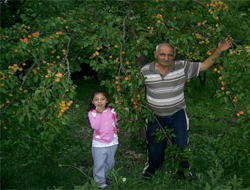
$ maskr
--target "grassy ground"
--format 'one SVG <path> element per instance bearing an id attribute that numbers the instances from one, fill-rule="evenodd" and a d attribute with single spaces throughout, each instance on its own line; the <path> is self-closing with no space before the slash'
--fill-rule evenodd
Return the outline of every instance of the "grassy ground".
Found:
<path id="1" fill-rule="evenodd" d="M 113 181 L 111 189 L 156 189 L 154 190 L 166 189 L 246 189 L 250 187 L 250 183 L 246 176 L 250 175 L 241 168 L 231 170 L 227 168 L 223 157 L 227 150 L 222 150 L 223 143 L 221 136 L 225 134 L 231 126 L 230 122 L 231 114 L 230 107 L 222 106 L 214 96 L 217 86 L 217 82 L 212 80 L 207 81 L 206 85 L 200 86 L 198 79 L 194 79 L 191 83 L 187 85 L 186 98 L 188 106 L 187 110 L 190 120 L 191 125 L 190 132 L 190 145 L 192 152 L 192 163 L 194 170 L 198 177 L 198 180 L 194 182 L 179 179 L 175 172 L 175 168 L 169 164 L 171 160 L 166 160 L 166 167 L 159 171 L 156 176 L 152 181 L 144 181 L 141 174 L 146 161 L 146 146 L 144 139 L 137 139 L 133 137 L 121 127 L 119 130 L 119 146 L 116 157 L 116 165 L 114 170 L 111 174 Z M 56 145 L 57 149 L 46 158 L 42 158 L 39 162 L 24 163 L 23 159 L 17 160 L 13 159 L 0 165 L 4 168 L 1 175 L 1 189 L 97 189 L 92 178 L 92 169 L 93 165 L 91 151 L 92 130 L 89 125 L 87 115 L 87 109 L 91 91 L 100 88 L 99 84 L 97 80 L 91 80 L 85 81 L 78 79 L 74 81 L 78 86 L 78 93 L 74 102 L 74 106 L 70 111 L 70 118 L 66 132 L 58 137 Z M 231 163 L 233 168 L 235 163 Z M 171 159 L 171 157 L 166 158 Z"/>

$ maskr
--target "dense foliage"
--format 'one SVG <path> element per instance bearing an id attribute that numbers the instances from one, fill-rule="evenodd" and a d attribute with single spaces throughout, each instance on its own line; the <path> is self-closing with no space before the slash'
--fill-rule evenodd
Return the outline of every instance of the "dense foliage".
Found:
<path id="1" fill-rule="evenodd" d="M 250 30 L 248 2 L 244 1 L 187 0 L 179 1 L 172 0 L 166 1 L 146 1 L 123 0 L 115 1 L 21 1 L 14 18 L 18 22 L 10 26 L 6 24 L 1 26 L 0 88 L 1 94 L 0 106 L 1 146 L 1 152 L 13 152 L 13 156 L 26 157 L 28 162 L 31 158 L 43 157 L 57 148 L 52 145 L 65 129 L 70 119 L 67 114 L 74 101 L 76 87 L 72 80 L 72 73 L 86 69 L 82 66 L 88 64 L 97 74 L 103 88 L 107 88 L 114 100 L 113 105 L 120 116 L 120 125 L 132 133 L 136 133 L 145 123 L 145 119 L 154 117 L 153 116 L 146 103 L 143 85 L 143 78 L 140 72 L 141 65 L 153 60 L 153 52 L 156 45 L 161 42 L 168 42 L 177 48 L 178 58 L 193 61 L 203 61 L 210 55 L 217 46 L 218 42 L 223 40 L 229 35 L 235 39 L 234 46 L 220 57 L 212 70 L 220 83 L 216 95 L 221 100 L 221 104 L 228 105 L 232 114 L 227 116 L 230 121 L 242 131 L 242 135 L 233 139 L 244 145 L 249 136 L 250 110 L 249 98 L 250 90 L 248 84 L 250 53 Z M 249 156 L 249 148 L 245 147 L 243 153 Z M 245 158 L 244 164 L 249 163 L 249 159 Z M 13 15 L 13 10 L 8 12 Z"/>

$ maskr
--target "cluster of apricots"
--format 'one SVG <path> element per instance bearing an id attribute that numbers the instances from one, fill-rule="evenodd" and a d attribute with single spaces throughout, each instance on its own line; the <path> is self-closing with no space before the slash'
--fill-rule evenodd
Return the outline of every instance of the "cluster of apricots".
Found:
<path id="1" fill-rule="evenodd" d="M 59 72 L 55 75 L 56 79 L 55 77 L 55 82 L 60 82 L 61 81 L 61 77 L 62 79 L 64 75 L 61 73 Z M 45 78 L 50 78 L 51 77 L 51 73 L 52 71 L 48 69 L 47 71 L 47 75 L 46 73 Z"/>
<path id="2" fill-rule="evenodd" d="M 22 29 L 21 31 L 20 29 L 21 32 L 28 33 L 28 31 L 32 28 L 29 26 L 27 26 L 24 24 L 21 25 Z M 13 32 L 16 32 L 14 29 Z M 24 38 L 25 38 L 25 37 L 24 36 Z"/>
<path id="3" fill-rule="evenodd" d="M 30 30 L 32 28 L 29 26 L 25 26 L 27 25 L 23 24 L 20 26 L 25 29 Z"/>
<path id="4" fill-rule="evenodd" d="M 208 21 L 206 20 L 204 21 L 201 23 L 202 22 L 197 23 L 197 26 L 205 25 Z"/>
<path id="5" fill-rule="evenodd" d="M 5 106 L 5 104 L 1 104 L 0 107 L 0 109 Z"/>
<path id="6" fill-rule="evenodd" d="M 45 75 L 45 78 L 50 78 L 51 77 L 51 73 L 52 71 L 48 69 L 47 72 L 49 74 Z"/>
<path id="7" fill-rule="evenodd" d="M 7 67 L 12 70 L 15 71 L 13 72 L 10 71 L 8 71 L 9 77 L 10 78 L 15 74 L 14 72 L 19 71 L 21 71 L 24 69 L 20 67 L 16 64 L 15 64 L 12 66 Z M 0 80 L 4 82 L 1 83 L 1 86 L 5 86 L 4 80 L 7 80 L 6 75 L 2 75 L 2 78 L 1 76 Z M 29 91 L 26 89 L 24 89 L 21 87 L 18 89 L 26 93 Z M 6 104 L 9 104 L 12 102 L 10 100 L 6 98 Z M 1 104 L 0 107 L 0 109 L 4 107 L 5 105 L 5 104 Z M 9 94 L 10 97 L 14 96 L 12 95 L 14 94 Z M 19 85 L 19 83 L 14 83 L 17 85 Z M 26 63 L 22 64 L 25 65 L 26 65 Z"/>
<path id="8" fill-rule="evenodd" d="M 26 89 L 22 89 L 24 88 L 20 87 L 19 90 L 24 92 L 27 93 L 29 91 Z"/>
<path id="9" fill-rule="evenodd" d="M 12 65 L 14 66 L 9 66 L 8 68 L 13 70 L 15 72 L 19 70 L 19 71 L 23 71 L 23 68 L 18 66 L 17 64 Z M 14 72 L 13 74 L 10 70 L 8 73 L 12 75 L 14 74 Z"/>
<path id="10" fill-rule="evenodd" d="M 24 43 L 29 44 L 30 42 L 29 40 L 33 37 L 37 37 L 41 34 L 39 32 L 36 32 L 32 33 L 30 36 L 30 34 L 27 36 L 23 36 L 23 38 L 20 38 L 20 41 Z M 52 38 L 58 37 L 64 32 L 60 31 L 55 33 L 57 34 L 55 35 L 51 35 L 49 38 L 49 40 L 54 39 Z M 45 42 L 46 42 L 46 39 L 43 39 L 40 41 Z M 19 50 L 15 50 L 16 54 L 18 51 Z M 27 32 L 26 30 L 25 32 Z"/>
<path id="11" fill-rule="evenodd" d="M 238 51 L 230 49 L 229 52 L 230 54 L 241 55 L 241 53 L 244 51 L 242 50 L 236 50 Z M 246 51 L 249 46 L 246 46 L 245 49 Z M 250 53 L 248 53 L 247 56 L 250 56 Z"/>
<path id="12" fill-rule="evenodd" d="M 158 19 L 162 19 L 164 17 L 160 14 L 157 14 L 156 18 Z"/>
<path id="13" fill-rule="evenodd" d="M 4 124 L 0 119 L 0 127 Z M 5 126 L 3 126 L 3 129 L 5 130 L 9 129 Z"/>
<path id="14" fill-rule="evenodd" d="M 161 14 L 157 14 L 156 18 L 157 20 L 158 18 L 157 23 L 162 24 L 163 24 L 162 19 L 163 21 L 163 16 Z"/>
<path id="15" fill-rule="evenodd" d="M 28 43 L 26 44 L 30 43 L 29 40 L 30 39 L 33 37 L 37 37 L 41 34 L 38 32 L 34 32 L 36 33 L 32 33 L 32 35 L 28 35 L 27 38 L 25 35 L 24 38 L 20 38 L 20 41 L 24 43 Z"/>
<path id="16" fill-rule="evenodd" d="M 200 44 L 208 44 L 211 42 L 206 38 L 201 35 L 202 34 L 197 33 L 193 33 L 193 34 L 196 38 L 200 40 L 199 43 Z M 207 32 L 207 36 L 211 36 L 212 35 L 216 37 L 214 38 L 217 38 L 216 33 L 217 35 L 216 31 L 216 27 L 217 28 L 221 25 L 218 23 L 216 23 L 215 28 L 210 26 L 208 26 L 208 28 L 210 31 L 211 32 Z M 197 26 L 201 27 L 199 26 L 205 26 L 208 22 L 209 21 L 205 20 L 203 22 L 199 22 L 198 21 Z M 215 16 L 215 20 L 217 20 L 217 21 L 221 19 L 217 16 L 216 18 Z M 211 14 L 211 10 L 213 12 L 210 8 L 209 11 Z"/>
<path id="17" fill-rule="evenodd" d="M 59 32 L 55 32 L 57 33 L 53 35 L 50 35 L 49 40 L 51 40 L 57 37 L 60 37 L 61 33 L 62 34 L 64 33 L 61 31 L 57 31 Z M 42 42 L 46 42 L 46 40 L 44 39 L 42 39 Z"/>
<path id="18" fill-rule="evenodd" d="M 206 38 L 200 34 L 198 33 L 194 33 L 192 34 L 196 37 L 195 38 L 199 40 L 199 43 L 200 45 L 205 44 L 209 44 L 210 42 L 208 38 Z M 209 36 L 212 34 L 208 33 L 206 34 Z"/>
<path id="19" fill-rule="evenodd" d="M 60 17 L 57 17 L 57 19 L 61 20 L 59 19 L 63 19 L 63 20 L 66 24 L 67 20 Z"/>
<path id="20" fill-rule="evenodd" d="M 120 97 L 115 97 L 115 104 L 119 104 L 122 105 L 120 104 L 124 101 L 123 100 L 122 96 L 118 96 Z"/>
<path id="21" fill-rule="evenodd" d="M 142 108 L 138 106 L 138 102 L 133 98 L 131 98 L 131 102 L 133 103 L 135 109 L 138 109 L 140 111 Z M 139 94 L 137 94 L 137 100 L 140 101 L 141 99 L 141 95 Z"/>
<path id="22" fill-rule="evenodd" d="M 216 12 L 220 12 L 223 8 L 228 11 L 229 9 L 228 5 L 222 1 L 218 0 L 214 0 L 210 3 L 209 3 L 205 5 L 209 8 L 208 10 L 210 14 L 214 14 Z"/>
<path id="23" fill-rule="evenodd" d="M 119 80 L 120 78 L 121 77 L 117 76 L 114 78 L 116 79 L 115 83 L 117 86 L 117 91 L 120 92 L 121 90 L 121 86 L 118 84 L 120 84 Z"/>
<path id="24" fill-rule="evenodd" d="M 195 36 L 197 39 L 203 39 L 204 37 L 200 34 L 196 33 Z"/>
<path id="25" fill-rule="evenodd" d="M 223 92 L 226 88 L 226 82 L 223 81 L 223 77 L 221 76 L 219 76 L 219 80 L 221 80 L 221 86 L 222 84 L 221 90 L 223 90 Z M 218 70 L 218 68 L 214 68 L 214 72 L 217 72 L 218 74 L 222 73 L 220 72 L 224 70 L 225 69 L 221 66 L 220 65 Z M 230 84 L 230 82 L 227 83 Z"/>
<path id="26" fill-rule="evenodd" d="M 33 69 L 34 74 L 35 73 L 38 73 L 38 70 L 40 70 L 40 67 L 35 68 L 37 69 Z"/>
<path id="27" fill-rule="evenodd" d="M 58 77 L 55 79 L 55 82 L 60 82 L 62 77 L 63 77 L 63 74 L 59 72 L 60 73 L 58 73 L 54 76 Z"/>
<path id="28" fill-rule="evenodd" d="M 96 46 L 96 51 L 93 53 L 93 57 L 95 57 L 99 55 L 100 54 L 100 50 L 103 49 L 103 46 L 98 46 L 97 48 Z M 112 48 L 110 46 L 112 45 L 109 44 L 104 46 L 108 49 Z M 118 45 L 114 45 L 114 48 L 119 48 L 119 46 Z M 112 55 L 108 57 L 111 59 L 114 57 Z M 118 59 L 117 61 L 118 58 L 116 58 L 116 62 L 118 62 Z M 124 50 L 122 53 L 123 54 L 125 54 Z M 95 44 L 98 45 L 98 43 Z M 83 49 L 83 47 L 80 48 Z"/>
<path id="29" fill-rule="evenodd" d="M 244 111 L 239 111 L 236 115 L 239 117 L 244 114 Z"/>
<path id="30" fill-rule="evenodd" d="M 60 111 L 58 115 L 58 118 L 60 118 L 66 110 L 68 110 L 71 105 L 72 105 L 73 101 L 72 100 L 68 102 L 67 102 L 63 100 L 62 100 L 59 105 L 60 105 Z"/>
<path id="31" fill-rule="evenodd" d="M 6 76 L 4 75 L 2 75 L 2 78 L 1 76 L 0 80 L 6 80 Z"/>
<path id="32" fill-rule="evenodd" d="M 212 53 L 209 49 L 207 52 L 207 55 L 212 55 Z"/>
<path id="33" fill-rule="evenodd" d="M 221 80 L 221 86 L 222 84 L 221 89 L 222 91 L 226 90 L 226 84 L 223 80 L 223 77 L 221 76 L 219 76 L 219 80 Z M 220 74 L 222 72 L 220 71 L 224 69 L 223 68 L 221 65 L 218 70 L 218 68 L 213 69 L 215 70 L 214 71 Z M 238 97 L 236 96 L 235 95 L 233 99 L 232 97 L 232 102 L 234 103 L 238 102 Z M 244 111 L 239 111 L 236 115 L 239 117 L 244 114 Z M 230 93 L 230 91 L 226 91 L 226 94 L 229 95 Z M 230 82 L 226 83 L 229 84 L 230 84 Z"/>
<path id="34" fill-rule="evenodd" d="M 248 53 L 247 56 L 250 56 L 250 51 L 249 53 L 250 46 L 246 46 L 245 48 L 246 52 L 248 49 Z"/>
<path id="35" fill-rule="evenodd" d="M 2 36 L 0 36 L 1 39 L 4 40 L 8 40 L 9 38 L 9 36 L 5 35 L 7 36 L 4 35 Z"/>
<path id="36" fill-rule="evenodd" d="M 6 98 L 6 104 L 10 104 L 12 102 L 10 100 Z M 0 107 L 0 109 L 5 106 L 5 104 L 1 104 Z M 11 93 L 10 96 L 13 96 Z"/>
<path id="37" fill-rule="evenodd" d="M 111 54 L 109 57 L 110 60 L 108 61 L 115 63 L 119 63 L 119 58 L 114 58 L 116 59 L 112 60 L 113 56 Z"/>
<path id="38" fill-rule="evenodd" d="M 133 103 L 135 109 L 141 110 L 142 108 L 138 106 L 138 101 L 142 100 L 141 99 L 141 96 L 138 92 L 136 98 L 137 99 L 131 98 L 131 102 Z M 117 86 L 117 91 L 119 92 L 121 91 L 120 80 L 119 82 L 120 78 L 121 77 L 117 76 L 114 78 L 116 79 L 115 83 Z M 123 101 L 121 96 L 115 98 L 115 103 L 117 104 L 121 104 Z M 130 76 L 126 76 L 128 77 L 123 78 L 128 81 L 129 80 L 131 79 Z"/>
<path id="39" fill-rule="evenodd" d="M 94 57 L 99 55 L 99 53 L 100 52 L 96 51 L 95 52 L 93 55 Z"/>
<path id="40" fill-rule="evenodd" d="M 204 38 L 201 34 L 197 33 L 195 34 L 194 34 L 196 38 L 196 39 L 200 40 L 199 43 L 200 44 L 208 44 L 211 42 L 206 38 Z"/>
<path id="41" fill-rule="evenodd" d="M 9 66 L 8 69 L 9 69 L 8 74 L 9 74 L 8 78 L 10 78 L 14 75 L 16 75 L 14 74 L 18 71 L 24 71 L 22 70 L 24 69 L 17 64 L 12 65 L 14 66 Z M 5 75 L 2 75 L 4 76 L 0 78 L 0 80 L 6 80 L 7 79 Z M 25 63 L 21 64 L 24 66 L 27 64 Z M 3 86 L 4 86 L 4 83 L 0 84 Z"/>
<path id="42" fill-rule="evenodd" d="M 58 31 L 57 33 L 56 31 L 56 35 L 60 35 L 64 33 L 62 31 Z"/>
<path id="43" fill-rule="evenodd" d="M 154 27 L 152 27 L 148 26 L 147 28 L 149 32 L 149 33 L 153 33 L 154 29 Z"/>
<path id="44" fill-rule="evenodd" d="M 233 100 L 234 103 L 238 102 L 238 99 L 236 95 Z"/>
<path id="45" fill-rule="evenodd" d="M 224 68 L 220 66 L 218 70 L 218 68 L 214 68 L 214 72 L 217 72 L 219 75 Z"/>
<path id="46" fill-rule="evenodd" d="M 132 78 L 129 77 L 131 76 L 129 75 L 124 78 L 127 82 L 128 81 Z"/>

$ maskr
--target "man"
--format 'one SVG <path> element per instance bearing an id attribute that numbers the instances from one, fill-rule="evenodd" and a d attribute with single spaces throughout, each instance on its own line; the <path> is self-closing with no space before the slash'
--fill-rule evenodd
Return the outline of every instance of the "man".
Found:
<path id="1" fill-rule="evenodd" d="M 188 118 L 185 111 L 186 105 L 184 95 L 184 88 L 186 80 L 198 76 L 199 72 L 207 70 L 215 63 L 215 59 L 220 57 L 221 53 L 232 47 L 232 38 L 228 37 L 224 43 L 219 42 L 218 46 L 214 53 L 203 62 L 190 62 L 181 60 L 179 61 L 174 61 L 176 54 L 175 50 L 169 43 L 163 43 L 158 45 L 154 54 L 156 61 L 149 63 L 142 67 L 141 72 L 146 78 L 144 82 L 146 89 L 146 96 L 149 105 L 156 115 L 155 121 L 149 121 L 148 123 L 146 136 L 147 140 L 148 158 L 147 165 L 144 169 L 144 176 L 150 177 L 163 165 L 166 145 L 167 145 L 168 139 L 166 138 L 159 142 L 156 139 L 156 132 L 166 127 L 173 130 L 176 136 L 175 138 L 171 139 L 173 143 L 177 145 L 182 150 L 188 148 L 188 132 L 189 126 Z M 190 169 L 188 161 L 183 161 L 180 165 L 184 168 Z M 181 177 L 185 178 L 184 172 L 179 169 L 178 173 Z M 189 171 L 190 179 L 196 179 L 196 177 Z"/>

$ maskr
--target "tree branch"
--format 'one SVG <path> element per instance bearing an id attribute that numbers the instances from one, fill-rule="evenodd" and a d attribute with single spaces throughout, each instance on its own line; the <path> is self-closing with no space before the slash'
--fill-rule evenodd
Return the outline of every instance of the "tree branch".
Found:
<path id="1" fill-rule="evenodd" d="M 205 3 L 200 2 L 196 0 L 192 0 L 192 1 L 201 5 L 208 9 L 208 8 Z"/>
<path id="2" fill-rule="evenodd" d="M 33 64 L 30 68 L 25 76 L 23 81 L 21 85 L 20 84 L 20 88 L 22 88 L 28 78 L 29 75 L 31 71 L 34 67 L 36 64 L 37 63 L 33 63 Z"/>
<path id="3" fill-rule="evenodd" d="M 123 53 L 122 55 L 123 49 L 123 44 L 121 44 L 120 51 L 120 61 L 119 76 L 121 71 L 121 70 L 127 75 L 126 69 L 124 68 L 123 63 Z M 126 20 L 128 16 L 130 13 L 129 13 L 124 17 L 123 22 L 123 41 L 125 44 L 126 32 Z"/>
<path id="4" fill-rule="evenodd" d="M 144 37 L 154 37 L 158 35 L 158 31 L 154 32 L 156 33 L 146 33 L 145 32 Z"/>
<path id="5" fill-rule="evenodd" d="M 67 66 L 68 76 L 68 80 L 71 80 L 71 73 L 69 65 L 68 57 L 70 42 L 71 42 L 71 38 L 70 38 L 67 45 L 67 49 L 65 57 L 66 62 Z"/>

